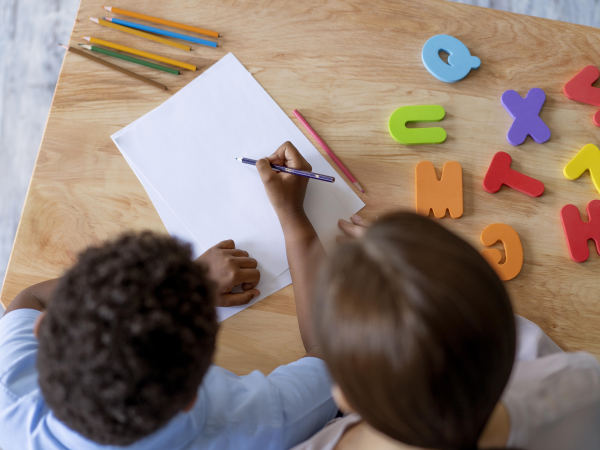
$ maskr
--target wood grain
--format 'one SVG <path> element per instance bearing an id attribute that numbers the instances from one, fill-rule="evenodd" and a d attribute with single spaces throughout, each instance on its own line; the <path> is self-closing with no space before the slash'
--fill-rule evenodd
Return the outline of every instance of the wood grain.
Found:
<path id="1" fill-rule="evenodd" d="M 208 0 L 199 4 L 190 0 L 149 4 L 140 0 L 127 2 L 128 9 L 216 30 L 222 34 L 217 50 L 195 46 L 191 54 L 97 26 L 86 19 L 100 14 L 98 3 L 83 0 L 69 45 L 81 43 L 80 36 L 91 35 L 196 64 L 199 72 L 185 72 L 178 77 L 139 67 L 133 69 L 170 87 L 165 93 L 68 54 L 65 59 L 1 296 L 5 306 L 25 286 L 61 274 L 75 259 L 78 250 L 129 229 L 166 230 L 139 182 L 112 142 L 110 135 L 151 110 L 231 50 L 294 121 L 293 109 L 298 108 L 366 189 L 364 215 L 371 217 L 399 208 L 414 210 L 414 168 L 419 161 L 430 160 L 439 171 L 446 161 L 460 161 L 464 172 L 464 216 L 458 220 L 442 219 L 442 223 L 482 249 L 478 236 L 487 225 L 500 221 L 513 227 L 521 236 L 525 257 L 522 273 L 508 284 L 517 312 L 537 323 L 566 350 L 586 349 L 600 356 L 600 258 L 594 251 L 588 262 L 578 265 L 569 258 L 558 215 L 561 207 L 571 202 L 583 210 L 588 202 L 599 197 L 587 174 L 576 181 L 565 180 L 561 169 L 584 144 L 598 141 L 600 130 L 592 125 L 593 107 L 569 101 L 562 93 L 563 86 L 581 67 L 599 60 L 600 30 L 436 0 L 373 1 L 309 0 L 303 2 Z M 239 374 L 258 369 L 266 372 L 303 354 L 296 322 L 292 291 L 289 287 L 229 319 L 222 324 L 216 363 Z M 441 104 L 448 112 L 442 123 L 449 137 L 442 145 L 409 147 L 396 143 L 387 132 L 387 119 L 397 107 L 414 104 Z M 505 137 L 512 120 L 499 102 L 503 91 L 514 88 L 523 96 L 532 87 L 542 88 L 549 97 L 540 115 L 552 130 L 552 139 L 542 146 L 530 140 L 518 148 L 509 145 Z M 426 39 L 441 32 L 460 38 L 482 62 L 482 67 L 457 84 L 443 84 L 426 72 L 419 55 Z M 481 183 L 492 157 L 498 151 L 507 151 L 514 159 L 513 167 L 545 182 L 546 193 L 535 200 L 506 187 L 493 196 L 482 190 Z"/>

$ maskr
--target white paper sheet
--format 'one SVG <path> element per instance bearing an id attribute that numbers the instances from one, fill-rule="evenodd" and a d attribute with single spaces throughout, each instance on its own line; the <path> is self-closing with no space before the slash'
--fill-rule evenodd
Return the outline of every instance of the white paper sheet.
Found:
<path id="1" fill-rule="evenodd" d="M 286 140 L 290 140 L 312 165 L 315 172 L 335 174 L 334 170 L 233 55 L 229 54 L 158 108 L 113 135 L 113 139 L 144 186 L 170 234 L 192 243 L 196 254 L 224 239 L 234 239 L 238 248 L 243 248 L 259 261 L 261 294 L 252 304 L 289 284 L 290 279 L 281 229 L 269 203 L 255 168 L 238 163 L 234 158 L 240 156 L 258 158 L 270 153 Z M 310 181 L 305 204 L 306 212 L 327 249 L 331 246 L 337 233 L 337 219 L 347 217 L 362 208 L 364 204 L 340 177 L 334 184 Z M 222 321 L 245 307 L 220 308 L 219 316 Z"/>
<path id="2" fill-rule="evenodd" d="M 178 218 L 164 201 L 133 164 L 125 156 L 125 158 L 144 187 L 170 235 L 192 245 L 194 259 L 201 255 L 205 250 L 195 239 L 194 237 Z M 217 307 L 217 319 L 220 322 L 228 318 L 274 293 L 292 283 L 290 271 L 286 270 L 267 285 L 260 287 L 260 295 L 247 304 L 233 307 Z"/>

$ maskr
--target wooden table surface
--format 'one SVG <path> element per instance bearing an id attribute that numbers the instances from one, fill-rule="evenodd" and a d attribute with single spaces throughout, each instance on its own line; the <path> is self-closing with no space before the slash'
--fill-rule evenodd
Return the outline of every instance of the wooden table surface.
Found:
<path id="1" fill-rule="evenodd" d="M 165 93 L 70 53 L 66 54 L 1 295 L 4 306 L 26 286 L 61 275 L 82 248 L 130 229 L 166 231 L 140 183 L 110 139 L 110 135 L 156 107 L 230 51 L 234 54 L 291 118 L 297 107 L 366 188 L 364 216 L 371 217 L 399 208 L 415 209 L 414 170 L 418 161 L 432 161 L 438 171 L 446 161 L 457 161 L 463 166 L 465 214 L 459 219 L 442 218 L 442 223 L 466 238 L 480 250 L 479 235 L 486 226 L 500 221 L 513 227 L 521 237 L 525 264 L 519 276 L 507 283 L 517 312 L 538 324 L 565 350 L 586 350 L 600 356 L 600 258 L 593 249 L 589 261 L 578 265 L 569 258 L 558 210 L 570 202 L 584 211 L 588 202 L 599 197 L 588 174 L 573 182 L 563 177 L 562 168 L 586 143 L 597 143 L 600 131 L 591 121 L 596 108 L 568 100 L 562 92 L 565 83 L 584 66 L 600 62 L 600 30 L 436 0 L 362 1 L 320 0 L 290 1 L 235 1 L 223 0 L 150 2 L 135 0 L 112 5 L 221 32 L 217 50 L 197 45 L 188 53 L 93 24 L 87 18 L 107 15 L 96 1 L 82 0 L 69 45 L 84 43 L 80 36 L 94 36 L 196 64 L 198 72 L 185 71 L 178 77 L 135 66 L 127 67 L 169 86 Z M 303 355 L 295 314 L 292 289 L 288 287 L 222 323 L 216 363 L 241 375 L 255 369 L 268 372 Z M 441 124 L 449 134 L 445 144 L 407 147 L 393 141 L 387 129 L 389 116 L 398 106 L 439 103 L 447 112 Z M 512 88 L 524 96 L 534 86 L 544 90 L 548 97 L 540 115 L 552 130 L 551 140 L 542 146 L 531 141 L 514 148 L 505 139 L 512 120 L 499 101 L 503 92 Z M 463 81 L 446 85 L 428 74 L 421 61 L 421 49 L 428 37 L 444 33 L 460 38 L 483 63 Z M 545 182 L 546 192 L 535 200 L 504 186 L 498 194 L 485 193 L 480 185 L 494 153 L 504 150 L 512 155 L 514 168 Z"/>

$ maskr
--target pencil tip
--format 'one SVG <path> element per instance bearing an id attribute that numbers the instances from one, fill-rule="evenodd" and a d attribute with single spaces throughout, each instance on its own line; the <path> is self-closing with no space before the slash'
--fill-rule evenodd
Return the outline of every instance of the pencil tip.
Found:
<path id="1" fill-rule="evenodd" d="M 99 22 L 98 18 L 92 17 L 90 17 L 89 20 L 96 23 L 100 23 Z"/>

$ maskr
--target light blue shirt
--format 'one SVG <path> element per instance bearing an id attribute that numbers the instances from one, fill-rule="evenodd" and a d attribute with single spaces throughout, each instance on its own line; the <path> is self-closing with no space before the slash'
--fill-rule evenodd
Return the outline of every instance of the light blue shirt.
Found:
<path id="1" fill-rule="evenodd" d="M 330 382 L 324 361 L 314 358 L 305 358 L 277 369 L 267 376 L 257 371 L 245 376 L 239 376 L 216 366 L 211 366 L 204 378 L 194 407 L 190 412 L 177 414 L 165 427 L 128 447 L 102 446 L 88 440 L 61 423 L 47 406 L 40 391 L 36 368 L 37 340 L 33 333 L 34 324 L 41 312 L 29 309 L 21 309 L 6 314 L 0 321 L 0 447 L 4 450 L 73 450 L 122 449 L 135 450 L 254 449 L 261 450 L 290 448 L 313 435 L 335 416 L 337 411 L 330 392 Z"/>

